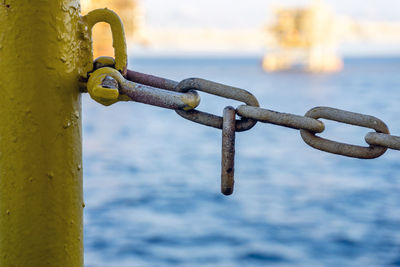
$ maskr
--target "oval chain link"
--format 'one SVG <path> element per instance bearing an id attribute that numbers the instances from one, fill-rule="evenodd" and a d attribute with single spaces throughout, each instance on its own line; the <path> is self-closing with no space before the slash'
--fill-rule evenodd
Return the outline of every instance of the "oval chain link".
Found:
<path id="1" fill-rule="evenodd" d="M 247 104 L 247 105 L 259 107 L 258 101 L 253 94 L 243 89 L 238 88 L 198 78 L 190 78 L 182 81 L 175 87 L 175 90 L 179 92 L 186 92 L 190 90 L 196 90 L 218 96 L 243 102 Z M 194 109 L 189 111 L 177 110 L 176 111 L 179 115 L 191 121 L 215 128 L 222 129 L 223 121 L 222 117 Z M 236 131 L 239 132 L 249 130 L 255 125 L 257 121 L 249 118 L 242 118 L 236 121 Z"/>
<path id="2" fill-rule="evenodd" d="M 385 147 L 370 145 L 369 147 L 365 147 L 338 142 L 323 138 L 315 135 L 315 133 L 302 129 L 300 131 L 302 139 L 310 146 L 323 151 L 350 157 L 366 159 L 372 159 L 381 156 L 388 149 Z M 308 111 L 304 116 L 316 119 L 322 118 L 335 121 L 358 126 L 374 129 L 376 132 L 388 134 L 389 130 L 384 122 L 377 118 L 372 116 L 346 111 L 328 107 L 317 107 Z"/>

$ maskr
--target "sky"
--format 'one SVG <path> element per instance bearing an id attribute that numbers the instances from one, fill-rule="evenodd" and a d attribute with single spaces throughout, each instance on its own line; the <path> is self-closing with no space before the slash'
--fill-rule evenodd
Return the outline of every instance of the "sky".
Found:
<path id="1" fill-rule="evenodd" d="M 145 18 L 144 22 L 147 27 L 185 29 L 197 28 L 231 30 L 236 30 L 260 29 L 271 23 L 274 18 L 273 8 L 280 7 L 306 6 L 311 4 L 314 0 L 275 0 L 271 1 L 267 0 L 219 0 L 139 0 L 144 10 Z M 392 22 L 400 22 L 400 0 L 325 0 L 324 2 L 331 7 L 339 18 L 350 18 L 356 21 L 369 21 Z M 350 55 L 355 54 L 400 55 L 400 47 L 398 40 L 393 43 L 389 44 L 381 44 L 361 43 L 355 44 L 342 42 L 339 48 L 341 53 Z M 399 38 L 395 38 L 400 41 L 400 31 Z"/>
<path id="2" fill-rule="evenodd" d="M 250 28 L 262 26 L 272 18 L 272 8 L 279 6 L 305 5 L 313 2 L 308 0 L 281 0 L 277 1 L 259 0 L 245 0 L 241 1 L 235 0 L 141 0 L 142 6 L 144 7 L 146 16 L 146 24 L 150 26 L 193 27 L 214 27 L 230 29 L 233 28 Z M 388 21 L 400 21 L 400 0 L 325 0 L 325 2 L 333 8 L 338 15 L 350 17 L 361 20 Z"/>

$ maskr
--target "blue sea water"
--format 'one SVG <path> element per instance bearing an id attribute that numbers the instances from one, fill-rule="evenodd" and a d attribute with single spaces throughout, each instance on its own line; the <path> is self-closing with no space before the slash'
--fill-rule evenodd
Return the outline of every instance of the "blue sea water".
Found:
<path id="1" fill-rule="evenodd" d="M 387 151 L 381 158 L 370 160 L 352 159 L 315 150 L 303 143 L 298 131 L 269 124 L 258 123 L 251 131 L 236 134 L 236 181 L 234 195 L 227 197 L 220 194 L 220 156 L 221 134 L 219 130 L 195 124 L 180 117 L 173 111 L 131 102 L 104 107 L 85 96 L 83 100 L 83 128 L 85 220 L 85 266 L 342 266 L 400 266 L 400 151 Z M 258 58 L 190 59 L 167 58 L 159 59 L 133 58 L 129 65 L 132 69 L 178 80 L 190 77 L 199 77 L 244 88 L 254 93 L 263 108 L 302 115 L 314 106 L 328 106 L 376 116 L 386 122 L 392 133 L 400 135 L 400 59 L 380 58 L 346 59 L 344 71 L 332 74 L 314 74 L 297 72 L 263 73 Z M 362 145 L 364 136 L 368 129 L 325 121 L 326 129 L 322 136 L 332 139 Z M 240 103 L 202 94 L 199 109 L 221 114 L 224 106 Z"/>

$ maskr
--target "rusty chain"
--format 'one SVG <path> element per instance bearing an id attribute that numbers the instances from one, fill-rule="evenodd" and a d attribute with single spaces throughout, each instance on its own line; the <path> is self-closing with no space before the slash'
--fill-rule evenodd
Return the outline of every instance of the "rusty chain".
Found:
<path id="1" fill-rule="evenodd" d="M 121 94 L 127 96 L 130 100 L 158 106 L 175 110 L 180 116 L 191 121 L 222 130 L 221 192 L 226 195 L 232 194 L 234 183 L 235 132 L 248 131 L 258 122 L 268 123 L 299 130 L 302 138 L 306 144 L 319 150 L 349 157 L 364 159 L 376 158 L 385 153 L 388 148 L 400 151 L 400 137 L 391 135 L 385 123 L 376 117 L 328 107 L 315 107 L 306 112 L 304 116 L 287 113 L 283 113 L 261 108 L 255 96 L 246 90 L 198 78 L 190 78 L 179 82 L 130 70 L 127 70 L 126 78 L 105 76 L 100 87 L 118 89 Z M 343 143 L 323 138 L 316 135 L 325 131 L 325 126 L 320 118 L 352 125 L 373 129 L 375 132 L 370 132 L 364 137 L 368 146 L 360 146 Z M 200 91 L 225 98 L 246 103 L 235 108 L 229 106 L 224 108 L 222 117 L 195 109 L 201 100 L 196 91 Z M 238 121 L 236 115 L 241 116 Z M 97 68 L 106 67 L 101 65 Z"/>

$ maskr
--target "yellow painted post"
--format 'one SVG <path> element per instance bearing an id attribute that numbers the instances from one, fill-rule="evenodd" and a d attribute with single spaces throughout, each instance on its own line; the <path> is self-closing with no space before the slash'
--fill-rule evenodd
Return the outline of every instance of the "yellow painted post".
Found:
<path id="1" fill-rule="evenodd" d="M 83 252 L 82 217 L 83 211 L 81 155 L 81 103 L 78 83 L 80 66 L 84 65 L 79 47 L 83 37 L 80 33 L 79 0 L 0 0 L 0 266 L 13 266 L 68 267 L 83 266 Z"/>

